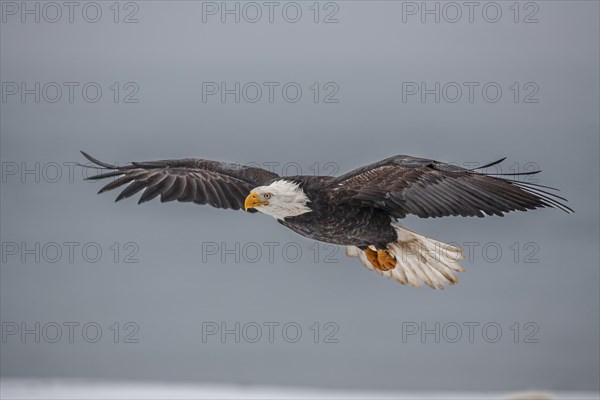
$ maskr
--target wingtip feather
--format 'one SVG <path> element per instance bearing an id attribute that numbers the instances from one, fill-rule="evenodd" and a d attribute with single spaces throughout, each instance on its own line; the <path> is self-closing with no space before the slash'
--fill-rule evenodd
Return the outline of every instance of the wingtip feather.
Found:
<path id="1" fill-rule="evenodd" d="M 111 164 L 106 163 L 99 160 L 93 157 L 89 154 L 86 152 L 82 150 L 80 150 L 81 154 L 88 160 L 93 163 L 102 167 L 110 169 L 118 169 L 118 166 Z"/>

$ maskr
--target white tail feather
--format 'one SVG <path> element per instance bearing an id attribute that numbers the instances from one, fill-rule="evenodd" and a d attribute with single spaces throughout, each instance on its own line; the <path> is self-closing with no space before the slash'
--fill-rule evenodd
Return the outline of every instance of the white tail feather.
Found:
<path id="1" fill-rule="evenodd" d="M 374 270 L 383 275 L 394 279 L 403 284 L 408 284 L 419 288 L 421 281 L 432 288 L 443 289 L 445 285 L 451 285 L 459 282 L 454 272 L 465 272 L 464 268 L 458 262 L 463 259 L 462 250 L 458 247 L 450 245 L 416 233 L 402 227 L 397 223 L 391 223 L 398 235 L 398 242 L 387 244 L 387 249 L 396 259 L 396 267 L 386 272 L 375 268 L 367 258 L 365 252 L 354 246 L 347 246 L 346 252 L 349 257 L 358 257 L 363 265 L 369 269 Z"/>

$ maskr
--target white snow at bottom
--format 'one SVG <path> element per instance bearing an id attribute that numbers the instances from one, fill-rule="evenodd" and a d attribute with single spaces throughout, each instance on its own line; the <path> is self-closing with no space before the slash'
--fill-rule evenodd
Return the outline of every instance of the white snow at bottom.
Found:
<path id="1" fill-rule="evenodd" d="M 401 399 L 411 399 L 472 400 L 545 400 L 549 399 L 564 400 L 600 400 L 600 394 L 592 392 L 548 392 L 542 391 L 520 392 L 495 392 L 491 393 L 473 392 L 396 392 L 356 391 L 328 389 L 314 389 L 256 386 L 217 385 L 205 384 L 201 385 L 162 383 L 125 383 L 77 380 L 45 380 L 2 378 L 0 382 L 0 396 L 3 400 L 16 399 L 191 399 Z"/>

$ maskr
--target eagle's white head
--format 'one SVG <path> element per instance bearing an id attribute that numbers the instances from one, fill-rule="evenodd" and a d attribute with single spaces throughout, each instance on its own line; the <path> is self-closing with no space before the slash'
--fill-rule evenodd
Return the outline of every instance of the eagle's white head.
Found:
<path id="1" fill-rule="evenodd" d="M 296 183 L 284 180 L 278 180 L 267 186 L 262 186 L 254 188 L 245 200 L 245 209 L 253 208 L 265 214 L 270 215 L 277 219 L 296 216 L 312 211 L 306 204 L 310 201 L 300 186 Z"/>

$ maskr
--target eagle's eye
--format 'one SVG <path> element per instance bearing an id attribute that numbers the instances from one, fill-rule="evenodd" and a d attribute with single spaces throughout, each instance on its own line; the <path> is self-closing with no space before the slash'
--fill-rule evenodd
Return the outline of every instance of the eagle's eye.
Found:
<path id="1" fill-rule="evenodd" d="M 266 199 L 272 198 L 270 197 L 272 196 L 271 193 L 267 193 L 269 192 L 265 193 L 264 193 L 263 197 Z"/>

